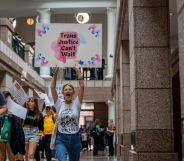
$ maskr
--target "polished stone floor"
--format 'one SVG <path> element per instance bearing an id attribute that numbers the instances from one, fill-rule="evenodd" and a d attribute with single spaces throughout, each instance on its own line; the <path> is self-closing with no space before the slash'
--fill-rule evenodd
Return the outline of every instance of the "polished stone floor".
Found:
<path id="1" fill-rule="evenodd" d="M 80 161 L 117 161 L 116 157 L 110 157 L 108 156 L 108 152 L 102 151 L 98 151 L 98 155 L 97 156 L 93 156 L 93 151 L 83 150 L 85 151 L 81 151 L 80 157 Z M 41 159 L 41 161 L 46 161 L 46 159 Z M 53 161 L 57 161 L 58 160 L 53 158 Z"/>
<path id="2" fill-rule="evenodd" d="M 93 155 L 92 151 L 81 151 L 81 154 L 80 161 L 117 161 L 116 157 L 109 157 L 107 153 L 102 151 L 100 151 L 98 152 L 98 156 L 93 156 Z M 41 159 L 41 161 L 46 161 L 46 159 Z M 53 159 L 53 161 L 57 161 L 57 159 Z"/>
<path id="3" fill-rule="evenodd" d="M 82 151 L 81 153 L 81 157 L 80 161 L 116 161 L 118 160 L 114 157 L 110 157 L 107 155 L 108 154 L 102 151 L 99 151 L 98 156 L 94 156 L 92 155 L 92 151 Z"/>

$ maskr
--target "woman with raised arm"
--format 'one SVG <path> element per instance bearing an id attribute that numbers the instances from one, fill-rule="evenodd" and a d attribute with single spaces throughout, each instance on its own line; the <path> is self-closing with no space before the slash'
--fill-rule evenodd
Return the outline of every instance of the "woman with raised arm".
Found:
<path id="1" fill-rule="evenodd" d="M 75 92 L 74 88 L 71 84 L 67 84 L 63 85 L 62 92 L 64 97 L 64 101 L 61 100 L 58 96 L 55 88 L 56 86 L 56 82 L 58 70 L 60 68 L 56 67 L 56 69 L 53 75 L 51 82 L 51 91 L 53 99 L 54 100 L 59 122 L 57 135 L 55 145 L 56 143 L 56 157 L 57 157 L 59 161 L 67 161 L 67 154 L 69 157 L 69 161 L 79 161 L 80 157 L 81 144 L 80 140 L 79 131 L 79 119 L 80 115 L 81 105 L 83 99 L 84 87 L 84 83 L 83 78 L 81 75 L 80 69 L 79 69 L 75 67 L 75 70 L 78 77 L 79 83 L 79 88 L 78 92 L 76 96 L 74 96 Z"/>

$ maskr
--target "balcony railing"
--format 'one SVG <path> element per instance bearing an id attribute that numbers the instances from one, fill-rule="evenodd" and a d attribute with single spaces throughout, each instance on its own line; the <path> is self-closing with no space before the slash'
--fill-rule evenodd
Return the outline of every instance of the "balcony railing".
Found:
<path id="1" fill-rule="evenodd" d="M 82 72 L 83 79 L 86 80 L 103 80 L 104 78 L 104 69 L 102 68 L 83 68 L 81 72 Z M 60 69 L 60 70 L 58 74 L 58 78 L 62 80 L 77 80 L 77 76 L 75 70 L 72 68 L 64 68 Z M 51 76 L 52 74 L 54 69 L 52 67 L 51 70 Z"/>
<path id="2" fill-rule="evenodd" d="M 19 54 L 19 57 L 23 59 L 24 61 L 25 59 L 24 57 L 25 53 L 25 49 L 21 42 L 21 41 L 18 40 L 15 35 L 12 35 L 12 47 L 14 51 L 18 56 Z"/>

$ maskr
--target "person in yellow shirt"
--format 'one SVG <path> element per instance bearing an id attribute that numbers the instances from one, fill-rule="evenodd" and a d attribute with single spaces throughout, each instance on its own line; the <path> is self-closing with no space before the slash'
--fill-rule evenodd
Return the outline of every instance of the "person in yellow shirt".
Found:
<path id="1" fill-rule="evenodd" d="M 50 148 L 50 144 L 52 132 L 55 122 L 56 118 L 56 115 L 53 110 L 52 107 L 48 106 L 46 106 L 46 115 L 44 117 L 44 147 L 47 161 L 51 161 L 52 157 L 52 150 Z"/>

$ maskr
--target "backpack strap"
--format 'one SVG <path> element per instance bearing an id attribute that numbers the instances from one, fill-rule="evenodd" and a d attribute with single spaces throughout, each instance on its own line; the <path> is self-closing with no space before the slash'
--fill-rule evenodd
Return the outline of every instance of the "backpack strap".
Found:
<path id="1" fill-rule="evenodd" d="M 52 118 L 54 124 L 55 122 L 54 113 L 53 115 L 52 113 Z"/>

